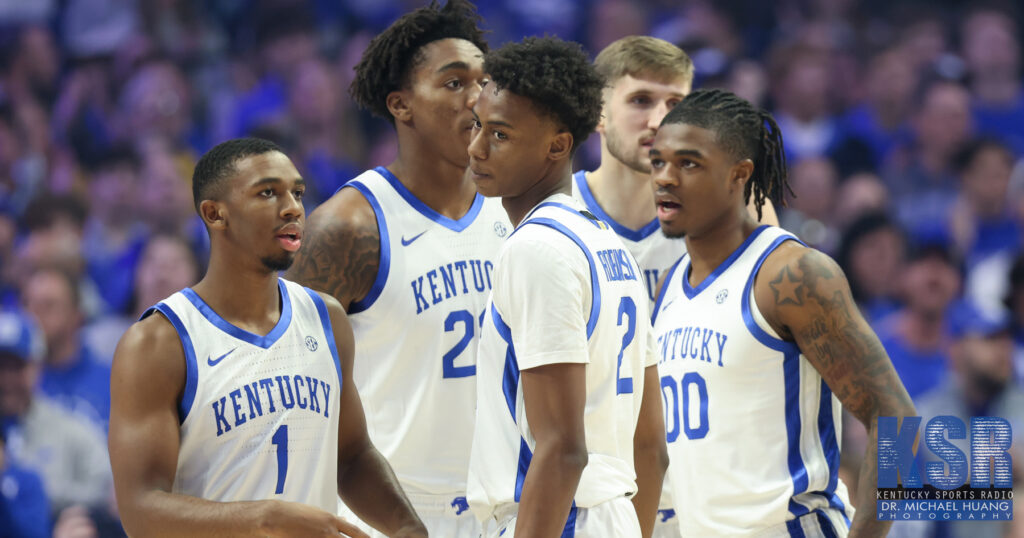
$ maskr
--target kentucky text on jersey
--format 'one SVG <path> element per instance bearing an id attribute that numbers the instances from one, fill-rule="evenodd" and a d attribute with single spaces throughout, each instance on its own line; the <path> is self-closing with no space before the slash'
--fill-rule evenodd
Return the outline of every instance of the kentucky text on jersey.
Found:
<path id="1" fill-rule="evenodd" d="M 470 293 L 471 287 L 477 292 L 483 292 L 491 290 L 491 275 L 493 268 L 493 262 L 485 260 L 462 260 L 432 269 L 411 282 L 411 286 L 417 314 L 450 298 Z"/>
<path id="2" fill-rule="evenodd" d="M 695 327 L 687 326 L 668 331 L 658 337 L 657 341 L 661 352 L 661 358 L 659 364 L 672 360 L 689 358 L 709 362 L 717 363 L 718 367 L 724 366 L 723 362 L 724 352 L 728 336 L 708 328 Z"/>
<path id="3" fill-rule="evenodd" d="M 295 375 L 279 375 L 260 379 L 236 389 L 213 401 L 211 405 L 217 428 L 218 437 L 236 427 L 243 425 L 249 420 L 268 414 L 298 407 L 329 418 L 328 410 L 332 388 L 329 383 L 309 376 Z"/>
<path id="4" fill-rule="evenodd" d="M 630 257 L 624 249 L 605 249 L 597 252 L 597 255 L 604 269 L 608 281 L 637 280 L 636 274 L 630 261 Z"/>

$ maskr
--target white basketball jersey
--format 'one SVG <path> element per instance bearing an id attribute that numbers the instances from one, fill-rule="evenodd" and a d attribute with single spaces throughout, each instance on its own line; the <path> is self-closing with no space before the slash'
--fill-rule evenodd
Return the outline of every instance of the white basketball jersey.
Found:
<path id="1" fill-rule="evenodd" d="M 780 339 L 761 314 L 754 299 L 753 282 L 765 258 L 785 241 L 798 239 L 778 227 L 760 226 L 728 258 L 695 288 L 689 281 L 690 259 L 687 254 L 670 271 L 654 312 L 670 462 L 669 475 L 682 534 L 698 536 L 845 536 L 853 514 L 844 484 L 838 479 L 841 409 L 839 401 L 794 343 Z"/>
<path id="2" fill-rule="evenodd" d="M 656 218 L 639 230 L 633 230 L 617 222 L 600 207 L 592 193 L 586 178 L 585 172 L 581 170 L 573 175 L 573 197 L 583 203 L 588 210 L 610 226 L 620 238 L 639 264 L 642 271 L 649 298 L 652 304 L 655 298 L 656 287 L 659 279 L 686 251 L 685 241 L 681 238 L 672 239 L 665 236 Z"/>
<path id="3" fill-rule="evenodd" d="M 341 372 L 331 324 L 324 300 L 314 292 L 290 281 L 278 279 L 282 308 L 279 322 L 265 337 L 238 328 L 222 318 L 190 288 L 183 289 L 148 310 L 143 317 L 159 312 L 169 320 L 179 335 L 186 359 L 186 382 L 180 406 L 180 446 L 173 491 L 219 502 L 274 499 L 304 503 L 333 513 L 337 497 L 337 465 Z"/>
<path id="4" fill-rule="evenodd" d="M 518 502 L 535 446 L 524 407 L 520 370 L 553 363 L 580 362 L 586 363 L 586 392 L 585 431 L 589 458 L 576 491 L 574 506 L 591 507 L 611 499 L 632 496 L 636 491 L 633 457 L 633 439 L 642 400 L 644 367 L 655 364 L 647 297 L 638 265 L 607 225 L 581 212 L 582 206 L 566 195 L 551 196 L 527 216 L 503 248 L 495 270 L 495 287 L 481 340 L 478 367 L 477 423 L 470 460 L 469 504 L 479 520 L 487 519 L 499 505 Z M 534 322 L 527 312 L 560 308 L 574 334 L 559 332 L 561 326 L 544 321 Z M 580 289 L 578 302 L 571 309 L 544 299 L 556 294 L 537 292 L 546 288 Z M 551 342 L 553 348 L 565 341 L 579 342 L 576 354 L 537 350 L 538 342 Z M 544 252 L 538 258 L 559 252 L 558 258 L 530 260 L 530 252 Z M 523 282 L 514 289 L 500 289 L 518 276 Z M 558 269 L 571 273 L 572 277 L 551 279 Z M 540 304 L 525 304 L 528 293 Z"/>
<path id="5" fill-rule="evenodd" d="M 441 215 L 421 202 L 385 168 L 379 167 L 359 175 L 344 187 L 358 189 L 374 209 L 380 234 L 380 262 L 376 280 L 368 296 L 348 309 L 357 348 L 353 377 L 361 396 L 371 439 L 390 464 L 407 492 L 427 494 L 464 493 L 473 427 L 476 384 L 477 345 L 498 249 L 512 228 L 499 199 L 487 200 L 478 194 L 468 213 L 457 221 Z"/>

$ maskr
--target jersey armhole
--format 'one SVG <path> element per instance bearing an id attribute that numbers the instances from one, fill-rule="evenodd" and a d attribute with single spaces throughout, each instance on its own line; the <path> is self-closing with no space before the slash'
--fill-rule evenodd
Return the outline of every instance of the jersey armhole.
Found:
<path id="1" fill-rule="evenodd" d="M 364 298 L 349 305 L 348 313 L 353 314 L 365 311 L 373 305 L 383 290 L 388 278 L 390 266 L 390 241 L 387 225 L 382 207 L 377 199 L 366 185 L 359 181 L 353 180 L 341 188 L 353 188 L 360 192 L 371 206 L 376 218 L 379 238 L 379 262 L 376 277 L 370 290 Z"/>
<path id="2" fill-rule="evenodd" d="M 179 424 L 183 424 L 187 418 L 193 406 L 198 384 L 198 364 L 193 344 L 188 331 L 179 317 L 166 303 L 161 302 L 147 310 L 139 319 L 144 319 L 156 312 L 160 313 L 171 323 L 179 338 L 184 352 L 186 367 L 186 374 L 185 385 L 179 405 Z"/>
<path id="3" fill-rule="evenodd" d="M 799 348 L 795 342 L 783 340 L 770 325 L 758 307 L 754 295 L 753 285 L 765 260 L 773 252 L 783 243 L 787 241 L 794 241 L 803 244 L 799 239 L 789 235 L 785 235 L 775 238 L 757 260 L 747 280 L 742 296 L 742 315 L 743 321 L 749 332 L 762 344 L 772 349 L 789 353 L 799 353 Z"/>
<path id="4" fill-rule="evenodd" d="M 651 317 L 652 327 L 655 322 L 664 298 L 675 275 L 675 273 L 682 261 L 687 255 L 685 252 L 669 269 L 666 274 L 662 287 L 656 298 Z"/>
<path id="5" fill-rule="evenodd" d="M 339 356 L 333 331 L 332 325 L 326 305 L 322 297 L 316 292 L 308 288 L 303 287 L 313 302 L 318 313 L 325 338 L 328 344 L 334 363 L 338 378 L 339 394 L 342 386 L 342 373 Z"/>

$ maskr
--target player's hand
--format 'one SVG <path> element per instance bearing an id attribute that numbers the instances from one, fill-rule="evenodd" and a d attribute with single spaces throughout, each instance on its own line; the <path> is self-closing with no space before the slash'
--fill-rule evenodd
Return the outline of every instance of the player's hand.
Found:
<path id="1" fill-rule="evenodd" d="M 353 525 L 342 518 L 314 507 L 292 502 L 274 501 L 268 501 L 264 506 L 264 510 L 261 527 L 265 535 L 271 537 L 336 537 L 340 535 L 352 538 L 370 538 L 366 534 Z"/>

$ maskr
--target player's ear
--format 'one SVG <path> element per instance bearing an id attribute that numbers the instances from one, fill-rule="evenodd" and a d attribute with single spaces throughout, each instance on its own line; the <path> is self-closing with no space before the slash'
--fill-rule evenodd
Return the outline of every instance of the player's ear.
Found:
<path id="1" fill-rule="evenodd" d="M 731 187 L 738 189 L 742 192 L 746 184 L 751 178 L 754 168 L 753 163 L 751 159 L 744 159 L 733 165 L 730 181 Z"/>
<path id="2" fill-rule="evenodd" d="M 211 229 L 222 229 L 226 227 L 226 209 L 223 204 L 214 200 L 208 199 L 202 201 L 199 206 L 199 213 L 206 226 Z"/>
<path id="3" fill-rule="evenodd" d="M 559 160 L 570 157 L 573 146 L 573 136 L 567 131 L 560 131 L 552 139 L 548 152 L 549 159 L 554 160 Z"/>
<path id="4" fill-rule="evenodd" d="M 409 105 L 409 101 L 408 96 L 404 90 L 397 90 L 389 93 L 386 97 L 386 105 L 389 111 L 394 118 L 396 122 L 409 122 L 412 118 L 412 111 Z"/>

